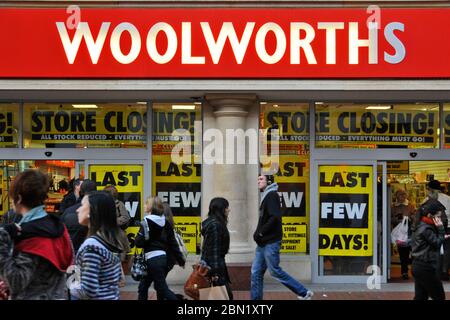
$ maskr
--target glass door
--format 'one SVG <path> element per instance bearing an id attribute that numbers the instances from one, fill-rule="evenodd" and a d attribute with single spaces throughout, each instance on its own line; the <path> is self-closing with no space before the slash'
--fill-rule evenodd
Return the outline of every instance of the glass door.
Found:
<path id="1" fill-rule="evenodd" d="M 367 283 L 367 277 L 375 272 L 380 276 L 378 239 L 377 206 L 377 163 L 373 161 L 337 161 L 315 160 L 311 171 L 317 173 L 312 175 L 312 191 L 313 197 L 312 201 L 311 228 L 311 242 L 313 265 L 313 282 L 360 283 Z"/>

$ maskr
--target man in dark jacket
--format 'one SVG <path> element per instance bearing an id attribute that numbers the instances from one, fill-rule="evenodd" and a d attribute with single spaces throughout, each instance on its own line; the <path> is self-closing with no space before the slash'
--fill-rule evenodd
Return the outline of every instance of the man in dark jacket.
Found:
<path id="1" fill-rule="evenodd" d="M 251 300 L 263 300 L 263 282 L 266 269 L 269 268 L 270 274 L 277 280 L 296 294 L 300 300 L 310 300 L 314 292 L 306 289 L 303 285 L 288 274 L 279 266 L 280 258 L 279 259 L 282 236 L 282 223 L 280 201 L 278 193 L 278 186 L 274 181 L 273 175 L 260 175 L 258 178 L 258 187 L 261 192 L 261 196 L 259 214 L 259 219 L 257 227 L 253 237 L 257 245 L 255 258 L 252 265 L 251 274 Z"/>
<path id="2" fill-rule="evenodd" d="M 59 211 L 62 213 L 68 208 L 74 205 L 80 200 L 81 203 L 80 194 L 81 185 L 83 181 L 83 180 L 79 179 L 75 179 L 73 182 L 73 191 L 72 191 L 63 198 L 63 200 L 60 205 Z"/>
<path id="3" fill-rule="evenodd" d="M 61 221 L 65 224 L 68 230 L 70 237 L 72 241 L 75 253 L 76 253 L 83 242 L 86 238 L 88 232 L 88 228 L 79 224 L 78 219 L 78 215 L 76 210 L 81 206 L 81 201 L 84 196 L 89 193 L 97 190 L 95 182 L 89 179 L 85 179 L 82 184 L 80 188 L 80 195 L 76 204 L 66 209 L 61 217 Z"/>

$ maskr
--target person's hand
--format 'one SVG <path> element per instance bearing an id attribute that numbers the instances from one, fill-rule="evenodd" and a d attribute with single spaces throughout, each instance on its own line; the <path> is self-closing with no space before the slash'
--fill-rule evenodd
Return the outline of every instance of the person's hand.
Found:
<path id="1" fill-rule="evenodd" d="M 440 217 L 434 217 L 432 218 L 435 225 L 435 226 L 439 227 L 444 225 L 443 224 L 442 221 Z"/>

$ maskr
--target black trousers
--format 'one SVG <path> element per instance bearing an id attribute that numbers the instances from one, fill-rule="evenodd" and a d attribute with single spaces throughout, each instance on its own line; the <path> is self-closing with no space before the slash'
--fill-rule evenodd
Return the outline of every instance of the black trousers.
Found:
<path id="1" fill-rule="evenodd" d="M 411 249 L 412 248 L 408 246 L 406 247 L 399 246 L 397 247 L 399 254 L 401 266 L 401 271 L 402 275 L 408 273 L 409 256 Z"/>
<path id="2" fill-rule="evenodd" d="M 148 290 L 153 282 L 156 291 L 158 300 L 179 300 L 176 296 L 169 288 L 166 281 L 166 277 L 168 273 L 173 267 L 173 265 L 168 266 L 166 256 L 162 255 L 147 260 L 148 275 L 140 281 L 138 289 L 138 300 L 148 300 Z"/>
<path id="3" fill-rule="evenodd" d="M 427 265 L 413 261 L 412 268 L 412 272 L 414 277 L 415 283 L 415 295 L 414 300 L 426 300 L 430 297 L 434 300 L 445 300 L 445 294 L 442 283 L 439 276 L 437 274 L 436 270 L 433 266 Z"/>

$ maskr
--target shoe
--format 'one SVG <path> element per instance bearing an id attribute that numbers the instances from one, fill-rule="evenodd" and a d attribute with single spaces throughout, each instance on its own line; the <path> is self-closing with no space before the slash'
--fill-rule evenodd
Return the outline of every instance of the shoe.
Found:
<path id="1" fill-rule="evenodd" d="M 298 296 L 297 298 L 300 300 L 311 300 L 311 299 L 314 294 L 314 292 L 309 290 L 308 290 L 305 296 Z"/>
<path id="2" fill-rule="evenodd" d="M 409 278 L 408 274 L 407 273 L 403 273 L 402 275 L 402 279 L 404 280 L 408 280 Z"/>

